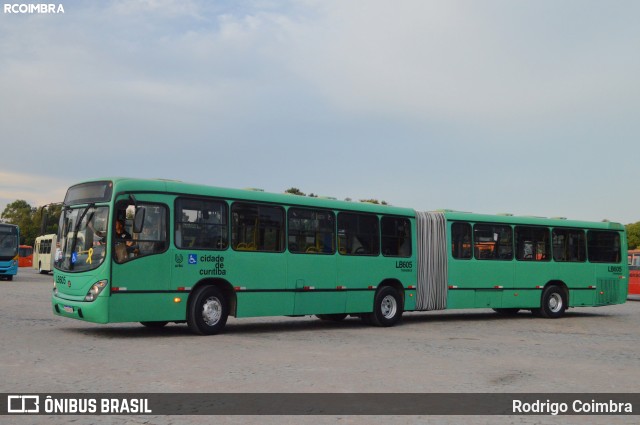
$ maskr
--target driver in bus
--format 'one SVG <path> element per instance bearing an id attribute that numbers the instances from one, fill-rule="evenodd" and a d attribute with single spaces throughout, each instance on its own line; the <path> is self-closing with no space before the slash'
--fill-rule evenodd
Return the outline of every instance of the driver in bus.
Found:
<path id="1" fill-rule="evenodd" d="M 134 243 L 131 236 L 125 229 L 124 220 L 120 219 L 117 219 L 115 225 L 115 232 L 114 239 L 116 256 L 119 261 L 125 261 L 127 258 L 129 253 L 133 251 L 133 247 Z"/>
<path id="2" fill-rule="evenodd" d="M 117 241 L 121 241 L 123 240 L 125 241 L 132 240 L 132 236 L 126 231 L 124 225 L 124 221 L 121 219 L 117 219 L 115 225 L 115 229 L 116 233 L 115 237 Z M 127 246 L 131 246 L 133 242 L 126 242 Z"/>

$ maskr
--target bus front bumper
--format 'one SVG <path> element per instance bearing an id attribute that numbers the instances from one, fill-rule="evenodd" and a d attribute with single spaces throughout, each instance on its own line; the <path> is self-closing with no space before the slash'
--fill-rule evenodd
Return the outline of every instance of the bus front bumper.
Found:
<path id="1" fill-rule="evenodd" d="M 12 276 L 17 274 L 18 270 L 18 266 L 16 265 L 12 265 L 8 266 L 0 266 L 0 276 Z"/>
<path id="2" fill-rule="evenodd" d="M 55 295 L 52 295 L 52 303 L 53 313 L 58 316 L 67 317 L 90 322 L 99 323 L 108 323 L 108 297 L 97 297 L 95 301 L 91 302 L 78 301 L 74 301 L 61 298 Z"/>

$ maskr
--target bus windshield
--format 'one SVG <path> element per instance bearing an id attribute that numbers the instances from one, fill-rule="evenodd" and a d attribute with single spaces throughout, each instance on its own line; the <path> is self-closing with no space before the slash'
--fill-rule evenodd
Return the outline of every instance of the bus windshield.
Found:
<path id="1" fill-rule="evenodd" d="M 11 226 L 2 226 L 0 229 L 0 260 L 10 260 L 14 258 L 18 253 L 18 235 L 15 227 Z"/>
<path id="2" fill-rule="evenodd" d="M 63 210 L 60 219 L 58 240 L 60 245 L 56 247 L 55 267 L 62 271 L 77 272 L 91 270 L 101 265 L 105 257 L 106 240 L 108 216 L 108 210 L 106 206 L 100 207 L 90 206 Z"/>

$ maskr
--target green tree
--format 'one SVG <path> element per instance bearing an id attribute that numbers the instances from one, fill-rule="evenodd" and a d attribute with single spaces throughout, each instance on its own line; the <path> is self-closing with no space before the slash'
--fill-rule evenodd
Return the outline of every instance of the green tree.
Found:
<path id="1" fill-rule="evenodd" d="M 33 221 L 33 216 L 37 210 L 24 200 L 16 200 L 6 206 L 0 217 L 3 220 L 8 223 L 18 225 L 20 229 L 20 244 L 31 243 L 33 242 L 39 231 L 39 227 L 35 227 Z"/>
<path id="2" fill-rule="evenodd" d="M 371 203 L 376 204 L 387 205 L 389 204 L 385 201 L 380 201 L 376 199 L 361 199 L 360 202 Z"/>
<path id="3" fill-rule="evenodd" d="M 299 189 L 295 187 L 288 188 L 290 189 L 285 190 L 285 193 L 288 193 L 301 196 L 306 196 L 306 194 L 304 193 Z"/>
<path id="4" fill-rule="evenodd" d="M 23 200 L 16 200 L 6 206 L 0 217 L 5 222 L 18 225 L 20 229 L 20 244 L 33 245 L 35 238 L 41 234 L 41 230 L 44 234 L 53 233 L 57 233 L 59 219 L 61 214 L 61 204 L 50 204 L 40 208 L 35 208 Z M 42 219 L 44 214 L 45 219 L 44 224 Z"/>
<path id="5" fill-rule="evenodd" d="M 628 249 L 636 249 L 640 248 L 640 221 L 635 223 L 629 224 L 624 227 L 626 227 L 628 243 Z"/>

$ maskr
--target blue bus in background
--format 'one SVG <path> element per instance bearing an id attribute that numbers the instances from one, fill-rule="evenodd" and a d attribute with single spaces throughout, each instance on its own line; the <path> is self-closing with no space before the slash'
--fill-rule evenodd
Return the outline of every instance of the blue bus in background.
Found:
<path id="1" fill-rule="evenodd" d="M 0 223 L 0 279 L 12 280 L 14 275 L 16 275 L 18 270 L 19 239 L 19 229 L 17 225 L 5 224 Z"/>

